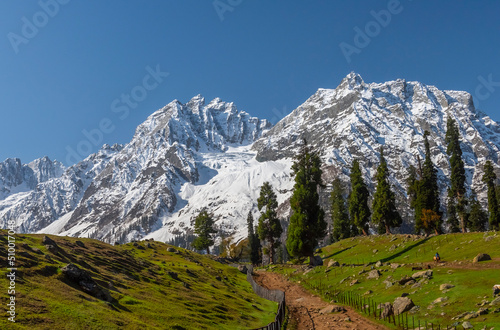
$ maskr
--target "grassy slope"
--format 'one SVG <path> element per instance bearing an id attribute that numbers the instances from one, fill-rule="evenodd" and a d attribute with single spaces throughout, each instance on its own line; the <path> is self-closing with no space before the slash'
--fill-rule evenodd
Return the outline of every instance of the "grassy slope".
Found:
<path id="1" fill-rule="evenodd" d="M 443 325 L 451 325 L 456 321 L 450 319 L 464 312 L 473 312 L 481 308 L 476 305 L 485 299 L 492 301 L 492 286 L 500 283 L 500 232 L 495 237 L 487 241 L 483 238 L 495 235 L 495 232 L 484 233 L 452 234 L 432 237 L 424 239 L 404 235 L 361 237 L 341 241 L 322 249 L 325 266 L 317 267 L 307 274 L 290 267 L 279 268 L 274 270 L 288 275 L 292 280 L 299 281 L 307 287 L 310 284 L 321 284 L 345 291 L 351 290 L 362 295 L 370 289 L 373 293 L 365 296 L 374 299 L 377 303 L 392 302 L 403 293 L 409 293 L 416 306 L 420 306 L 420 311 L 411 315 L 422 320 Z M 407 275 L 411 276 L 415 272 L 410 269 L 416 266 L 432 265 L 433 278 L 422 284 L 421 288 L 413 288 L 399 285 L 396 281 Z M 483 306 L 489 308 L 491 313 L 469 320 L 477 329 L 486 326 L 500 328 L 500 313 L 492 313 L 497 307 Z M 379 268 L 382 274 L 380 279 L 367 279 L 367 273 L 374 263 L 380 260 L 388 265 Z M 472 260 L 479 253 L 488 253 L 494 260 L 473 264 Z M 334 267 L 326 271 L 327 265 L 331 258 L 346 266 L 342 267 Z M 439 252 L 443 262 L 438 267 L 431 261 L 435 252 Z M 439 291 L 439 285 L 449 283 L 456 286 L 447 292 Z M 447 297 L 446 302 L 429 307 L 434 300 L 441 297 Z M 398 263 L 403 266 L 393 270 L 387 263 Z M 385 279 L 397 283 L 386 289 Z M 359 280 L 360 284 L 349 285 L 355 279 Z M 366 273 L 359 274 L 363 269 Z M 464 321 L 460 318 L 460 324 Z"/>
<path id="2" fill-rule="evenodd" d="M 57 255 L 49 252 L 41 242 L 43 235 L 16 235 L 17 255 L 17 266 L 22 275 L 17 281 L 16 293 L 18 318 L 14 328 L 39 329 L 115 329 L 123 327 L 130 329 L 213 329 L 244 329 L 262 326 L 272 321 L 278 304 L 260 298 L 254 294 L 245 276 L 236 269 L 216 262 L 207 257 L 185 250 L 176 248 L 180 253 L 166 252 L 168 245 L 157 242 L 140 242 L 141 249 L 129 244 L 115 247 L 92 239 L 80 239 L 85 245 L 84 249 L 76 245 L 77 238 L 50 236 L 63 251 Z M 78 286 L 66 280 L 60 269 L 70 261 L 86 270 L 101 287 L 108 289 L 112 282 L 111 296 L 117 301 L 109 303 L 96 299 L 80 290 Z M 5 231 L 0 231 L 0 249 L 2 273 L 0 283 L 5 292 L 0 299 L 4 311 L 7 302 L 6 253 L 7 244 Z M 0 319 L 0 328 L 12 327 L 6 316 Z M 173 279 L 167 272 L 177 272 L 179 280 Z M 35 253 L 30 248 L 38 248 L 42 253 Z"/>

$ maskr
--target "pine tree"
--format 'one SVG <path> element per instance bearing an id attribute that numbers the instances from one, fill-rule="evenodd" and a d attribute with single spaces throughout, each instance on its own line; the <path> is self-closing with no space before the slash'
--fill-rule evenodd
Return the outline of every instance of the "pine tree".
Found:
<path id="1" fill-rule="evenodd" d="M 324 211 L 319 205 L 319 197 L 318 188 L 323 186 L 321 177 L 322 173 L 320 156 L 315 152 L 311 152 L 305 140 L 304 143 L 292 166 L 292 171 L 295 178 L 294 190 L 290 201 L 292 213 L 288 230 L 287 244 L 286 244 L 289 254 L 297 258 L 309 257 L 311 266 L 315 263 L 313 254 L 319 240 L 325 237 L 327 224 L 324 220 Z"/>
<path id="2" fill-rule="evenodd" d="M 195 219 L 194 232 L 197 236 L 193 241 L 192 245 L 195 249 L 200 250 L 206 249 L 208 254 L 210 254 L 210 247 L 215 243 L 211 235 L 218 232 L 214 229 L 214 221 L 212 215 L 209 214 L 206 209 L 202 209 L 202 210 Z"/>
<path id="3" fill-rule="evenodd" d="M 352 166 L 350 178 L 351 182 L 351 192 L 348 198 L 349 212 L 351 220 L 354 224 L 365 236 L 368 235 L 368 224 L 371 214 L 368 204 L 369 192 L 367 187 L 364 182 L 358 159 L 354 160 Z"/>
<path id="4" fill-rule="evenodd" d="M 332 221 L 333 225 L 332 236 L 335 240 L 339 240 L 351 237 L 353 234 L 351 230 L 351 224 L 347 213 L 343 188 L 342 183 L 339 178 L 335 178 L 332 185 L 333 189 L 331 193 L 331 213 Z"/>
<path id="5" fill-rule="evenodd" d="M 248 233 L 248 237 L 250 252 L 250 258 L 252 265 L 256 265 L 260 263 L 260 258 L 259 254 L 260 242 L 257 234 L 255 234 L 254 229 L 253 221 L 254 221 L 251 211 L 249 211 L 247 218 Z"/>
<path id="6" fill-rule="evenodd" d="M 447 153 L 450 157 L 451 177 L 450 176 L 451 186 L 449 190 L 448 189 L 449 200 L 453 200 L 454 209 L 460 220 L 460 229 L 464 234 L 466 231 L 466 224 L 467 212 L 466 208 L 467 204 L 465 181 L 465 170 L 459 138 L 459 131 L 455 120 L 448 116 L 447 123 L 447 130 L 445 140 L 447 144 Z M 452 221 L 457 217 L 451 214 L 450 209 L 447 210 Z M 450 218 L 448 220 L 450 226 L 454 226 L 450 222 Z"/>
<path id="7" fill-rule="evenodd" d="M 500 220 L 500 213 L 498 201 L 497 191 L 497 187 L 495 186 L 495 182 L 497 178 L 492 163 L 488 160 L 485 164 L 484 168 L 484 172 L 482 180 L 487 186 L 488 190 L 488 204 L 489 218 L 490 230 L 499 230 Z"/>
<path id="8" fill-rule="evenodd" d="M 452 193 L 451 194 L 451 189 L 448 189 L 448 196 L 447 203 L 448 217 L 447 222 L 449 226 L 449 231 L 452 233 L 456 233 L 460 232 L 460 229 L 459 220 L 457 217 L 457 213 L 456 208 L 455 199 Z"/>
<path id="9" fill-rule="evenodd" d="M 483 209 L 478 200 L 475 192 L 473 192 L 471 197 L 470 204 L 470 211 L 468 219 L 468 226 L 471 231 L 484 231 L 488 220 L 488 215 Z"/>
<path id="10" fill-rule="evenodd" d="M 395 196 L 390 186 L 389 179 L 389 170 L 383 153 L 383 149 L 381 146 L 380 153 L 380 164 L 378 167 L 376 176 L 377 182 L 376 190 L 374 196 L 372 221 L 379 226 L 379 233 L 383 233 L 385 228 L 385 233 L 390 234 L 390 227 L 399 227 L 402 223 L 402 219 L 395 207 Z"/>
<path id="11" fill-rule="evenodd" d="M 423 227 L 422 220 L 422 210 L 420 197 L 421 195 L 419 194 L 421 182 L 418 175 L 416 168 L 410 164 L 408 177 L 406 182 L 408 186 L 407 191 L 410 207 L 410 208 L 414 210 L 415 232 L 418 234 Z"/>
<path id="12" fill-rule="evenodd" d="M 268 250 L 270 263 L 274 263 L 274 252 L 275 248 L 279 243 L 279 239 L 282 232 L 282 228 L 276 212 L 278 205 L 276 194 L 274 193 L 272 185 L 268 182 L 265 182 L 261 188 L 260 195 L 258 199 L 258 208 L 262 213 L 259 219 L 258 231 L 259 239 L 269 242 Z"/>
<path id="13" fill-rule="evenodd" d="M 439 189 L 437 181 L 437 171 L 431 159 L 430 147 L 428 139 L 429 131 L 424 131 L 424 143 L 426 156 L 422 169 L 422 178 L 419 187 L 417 201 L 421 210 L 425 209 L 433 211 L 433 223 L 432 228 L 428 227 L 426 228 L 436 230 L 436 234 L 441 231 L 441 222 L 442 214 L 440 210 L 440 202 Z"/>

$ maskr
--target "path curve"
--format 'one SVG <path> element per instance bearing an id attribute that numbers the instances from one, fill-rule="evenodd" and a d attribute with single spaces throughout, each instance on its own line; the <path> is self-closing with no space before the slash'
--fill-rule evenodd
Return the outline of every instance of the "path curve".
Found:
<path id="1" fill-rule="evenodd" d="M 255 281 L 260 285 L 269 289 L 276 289 L 284 291 L 286 295 L 286 303 L 289 309 L 290 314 L 289 323 L 295 325 L 297 330 L 306 329 L 313 329 L 317 330 L 330 329 L 341 329 L 376 330 L 388 329 L 387 327 L 377 324 L 372 321 L 365 318 L 349 307 L 345 306 L 346 312 L 323 314 L 319 312 L 324 308 L 333 305 L 324 301 L 319 297 L 310 293 L 298 284 L 287 280 L 283 275 L 265 271 L 256 271 L 254 277 Z"/>

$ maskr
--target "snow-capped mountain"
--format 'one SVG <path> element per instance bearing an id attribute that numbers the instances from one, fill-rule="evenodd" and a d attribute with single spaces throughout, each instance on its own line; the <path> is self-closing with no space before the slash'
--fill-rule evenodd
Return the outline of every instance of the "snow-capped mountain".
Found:
<path id="1" fill-rule="evenodd" d="M 203 161 L 203 155 L 212 154 L 215 159 L 224 153 L 231 147 L 248 146 L 272 126 L 267 121 L 252 117 L 245 112 L 237 110 L 234 104 L 215 99 L 207 105 L 199 94 L 186 104 L 182 104 L 176 100 L 149 116 L 143 124 L 139 125 L 132 140 L 124 146 L 104 147 L 98 153 L 71 167 L 59 178 L 38 185 L 31 191 L 0 201 L 0 214 L 2 226 L 8 219 L 16 219 L 20 231 L 37 231 L 96 238 L 107 242 L 124 241 L 141 238 L 155 230 L 160 229 L 176 210 L 185 205 L 185 200 L 178 197 L 181 189 L 185 184 L 198 185 L 205 184 L 216 171 L 206 166 Z M 172 230 L 179 230 L 178 226 Z"/>
<path id="2" fill-rule="evenodd" d="M 467 92 L 451 91 L 441 91 L 435 87 L 416 82 L 408 82 L 404 80 L 366 84 L 359 74 L 350 73 L 336 89 L 320 89 L 303 104 L 282 120 L 253 145 L 259 161 L 277 160 L 293 156 L 304 138 L 315 148 L 321 152 L 326 164 L 325 178 L 329 180 L 331 176 L 340 175 L 344 182 L 348 181 L 349 169 L 354 159 L 358 159 L 364 171 L 366 182 L 372 184 L 370 188 L 374 191 L 373 181 L 379 161 L 379 149 L 382 145 L 392 176 L 392 182 L 397 191 L 398 201 L 405 216 L 409 220 L 405 184 L 410 164 L 418 168 L 418 157 L 423 161 L 425 154 L 423 142 L 423 132 L 428 129 L 433 163 L 438 167 L 438 176 L 444 204 L 444 198 L 449 181 L 447 177 L 450 171 L 445 142 L 447 116 L 456 120 L 461 134 L 461 145 L 467 173 L 467 183 L 484 198 L 485 189 L 481 183 L 482 172 L 477 170 L 477 165 L 482 165 L 487 158 L 498 164 L 500 153 L 500 126 L 488 117 L 475 109 L 471 95 Z"/>
<path id="3" fill-rule="evenodd" d="M 32 190 L 38 184 L 61 176 L 64 170 L 63 164 L 57 161 L 51 161 L 48 157 L 44 157 L 27 164 L 22 164 L 20 159 L 16 158 L 14 159 L 10 158 L 0 163 L 0 200 L 5 198 L 15 193 Z"/>
<path id="4" fill-rule="evenodd" d="M 456 119 L 460 130 L 469 184 L 478 191 L 484 202 L 484 189 L 480 182 L 481 172 L 476 166 L 489 159 L 498 164 L 500 152 L 500 126 L 474 108 L 471 95 L 465 92 L 441 91 L 433 86 L 401 80 L 366 84 L 358 74 L 350 73 L 336 89 L 320 89 L 304 103 L 273 127 L 265 120 L 261 120 L 237 109 L 234 104 L 216 99 L 207 104 L 199 94 L 184 105 L 176 100 L 151 115 L 138 127 L 132 140 L 126 145 L 105 146 L 97 153 L 66 169 L 59 163 L 44 158 L 23 166 L 18 160 L 9 159 L 0 164 L 0 225 L 5 228 L 6 220 L 17 220 L 18 232 L 39 232 L 96 238 L 108 242 L 125 242 L 146 237 L 166 241 L 190 231 L 194 217 L 205 206 L 215 215 L 218 228 L 237 239 L 246 236 L 246 216 L 249 210 L 258 218 L 256 203 L 261 184 L 266 181 L 271 182 L 278 196 L 281 217 L 289 215 L 288 201 L 293 185 L 290 169 L 293 157 L 305 137 L 311 146 L 320 151 L 325 163 L 323 180 L 328 184 L 337 175 L 347 182 L 350 165 L 355 158 L 360 160 L 367 182 L 371 184 L 379 159 L 379 147 L 384 146 L 399 204 L 408 225 L 402 230 L 409 230 L 409 217 L 404 183 L 409 165 L 417 165 L 418 159 L 424 159 L 423 132 L 429 129 L 433 160 L 439 169 L 439 183 L 444 197 L 448 181 L 449 167 L 444 139 L 447 115 Z M 327 187 L 321 194 L 322 206 L 329 211 L 329 192 Z"/>

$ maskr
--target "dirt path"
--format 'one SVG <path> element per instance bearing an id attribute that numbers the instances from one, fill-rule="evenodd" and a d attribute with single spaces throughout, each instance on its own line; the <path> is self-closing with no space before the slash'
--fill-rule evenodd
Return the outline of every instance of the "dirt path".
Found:
<path id="1" fill-rule="evenodd" d="M 257 271 L 254 277 L 257 283 L 269 289 L 278 289 L 286 292 L 286 302 L 290 312 L 290 324 L 296 326 L 296 329 L 314 329 L 318 330 L 327 329 L 356 329 L 360 330 L 389 329 L 385 327 L 377 324 L 361 316 L 349 307 L 345 307 L 346 311 L 335 313 L 328 313 L 324 314 L 319 312 L 324 308 L 333 305 L 323 301 L 320 297 L 313 295 L 297 284 L 289 281 L 279 274 L 263 271 Z"/>

